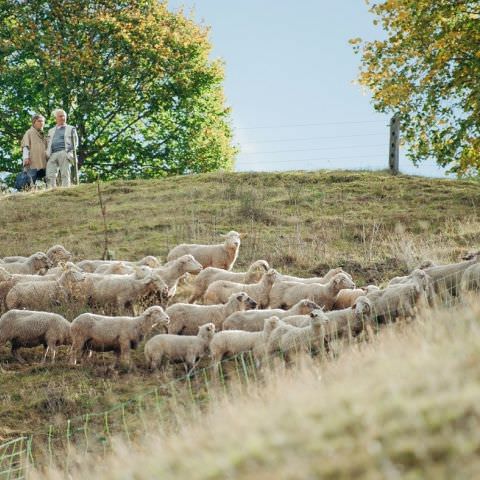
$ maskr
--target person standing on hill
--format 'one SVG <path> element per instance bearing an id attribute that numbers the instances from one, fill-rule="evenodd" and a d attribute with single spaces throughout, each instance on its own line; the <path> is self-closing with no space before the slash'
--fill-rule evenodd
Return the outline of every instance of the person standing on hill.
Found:
<path id="1" fill-rule="evenodd" d="M 69 187 L 71 184 L 71 166 L 74 159 L 74 149 L 78 144 L 78 137 L 75 127 L 66 124 L 67 114 L 63 109 L 58 109 L 53 112 L 56 120 L 56 126 L 49 130 L 48 135 L 47 151 L 46 152 L 48 160 L 46 170 L 47 188 L 56 188 L 56 180 L 59 170 L 61 178 L 61 187 Z"/>
<path id="2" fill-rule="evenodd" d="M 32 115 L 32 125 L 25 133 L 21 142 L 23 157 L 23 165 L 25 170 L 30 177 L 34 186 L 37 180 L 39 180 L 45 177 L 47 161 L 46 153 L 47 141 L 43 131 L 45 123 L 45 117 L 39 114 Z"/>

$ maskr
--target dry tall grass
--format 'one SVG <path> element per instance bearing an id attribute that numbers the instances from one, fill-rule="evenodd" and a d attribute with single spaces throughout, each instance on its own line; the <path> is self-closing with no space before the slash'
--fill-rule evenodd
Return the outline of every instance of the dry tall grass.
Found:
<path id="1" fill-rule="evenodd" d="M 386 328 L 372 343 L 349 346 L 335 359 L 320 362 L 305 360 L 296 368 L 272 370 L 262 382 L 213 402 L 208 412 L 200 416 L 186 416 L 175 433 L 153 431 L 136 446 L 120 445 L 107 460 L 90 462 L 83 458 L 70 478 L 135 479 L 257 479 L 354 478 L 359 479 L 436 478 L 479 478 L 480 470 L 480 307 L 476 305 L 428 315 L 411 324 L 399 324 Z M 65 478 L 66 472 L 50 471 L 36 474 L 34 478 L 55 480 Z"/>

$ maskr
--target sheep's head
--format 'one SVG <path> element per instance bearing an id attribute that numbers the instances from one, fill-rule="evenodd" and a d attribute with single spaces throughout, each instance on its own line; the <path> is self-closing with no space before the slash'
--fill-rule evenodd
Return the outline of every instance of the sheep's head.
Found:
<path id="1" fill-rule="evenodd" d="M 134 278 L 138 280 L 146 279 L 151 277 L 153 274 L 152 270 L 147 266 L 137 266 L 135 267 L 134 268 Z"/>
<path id="2" fill-rule="evenodd" d="M 331 280 L 336 291 L 337 292 L 343 289 L 351 289 L 355 288 L 355 284 L 349 276 L 348 274 L 342 272 L 335 275 Z"/>
<path id="3" fill-rule="evenodd" d="M 380 290 L 380 288 L 378 286 L 374 285 L 368 285 L 362 288 L 367 294 L 368 294 L 372 292 Z"/>
<path id="4" fill-rule="evenodd" d="M 278 277 L 278 272 L 274 269 L 270 268 L 263 276 L 263 278 L 269 285 L 273 285 L 273 284 L 276 280 Z"/>
<path id="5" fill-rule="evenodd" d="M 314 329 L 315 328 L 321 327 L 326 325 L 329 323 L 329 319 L 326 315 L 322 309 L 315 309 L 309 314 L 310 318 L 311 325 Z"/>
<path id="6" fill-rule="evenodd" d="M 354 311 L 357 318 L 362 319 L 369 318 L 373 312 L 373 308 L 372 303 L 369 298 L 365 296 L 361 296 L 356 299 L 355 304 L 351 307 Z"/>
<path id="7" fill-rule="evenodd" d="M 138 265 L 142 265 L 147 266 L 151 268 L 157 268 L 161 266 L 161 265 L 158 259 L 154 256 L 149 255 L 138 261 Z"/>
<path id="8" fill-rule="evenodd" d="M 198 274 L 203 268 L 203 267 L 190 253 L 179 258 L 178 261 L 181 266 L 183 271 L 186 273 Z"/>
<path id="9" fill-rule="evenodd" d="M 72 262 L 68 262 L 62 266 L 63 272 L 59 280 L 62 283 L 66 282 L 71 284 L 85 281 L 86 277 L 85 273 L 80 270 Z"/>
<path id="10" fill-rule="evenodd" d="M 169 291 L 169 287 L 164 281 L 158 274 L 151 273 L 143 279 L 144 283 L 150 287 L 153 292 L 159 292 L 162 297 L 168 296 Z"/>
<path id="11" fill-rule="evenodd" d="M 241 234 L 235 231 L 231 231 L 224 235 L 220 235 L 225 239 L 225 243 L 224 243 L 226 248 L 233 248 L 238 249 L 240 245 L 241 241 L 240 240 L 244 234 Z"/>
<path id="12" fill-rule="evenodd" d="M 10 280 L 12 278 L 12 274 L 6 270 L 4 268 L 0 267 L 0 282 L 2 282 Z"/>
<path id="13" fill-rule="evenodd" d="M 312 301 L 307 299 L 304 299 L 300 301 L 298 305 L 299 309 L 299 315 L 306 315 L 310 314 L 313 310 L 318 309 L 322 309 L 322 307 Z"/>
<path id="14" fill-rule="evenodd" d="M 52 267 L 52 263 L 45 253 L 41 252 L 37 252 L 30 257 L 30 258 L 33 264 L 33 266 L 34 270 L 38 272 L 47 270 Z"/>
<path id="15" fill-rule="evenodd" d="M 241 311 L 255 309 L 257 306 L 257 302 L 250 297 L 245 292 L 241 292 L 239 293 L 235 293 L 231 295 L 232 301 L 235 301 L 239 306 Z"/>
<path id="16" fill-rule="evenodd" d="M 67 262 L 72 260 L 72 254 L 68 251 L 61 245 L 53 245 L 46 253 L 47 257 L 49 258 L 53 266 L 58 266 L 62 262 Z"/>
<path id="17" fill-rule="evenodd" d="M 204 338 L 208 340 L 212 339 L 215 332 L 215 325 L 212 323 L 208 323 L 199 327 L 198 336 Z"/>
<path id="18" fill-rule="evenodd" d="M 269 335 L 278 327 L 283 323 L 277 316 L 273 316 L 265 320 L 264 325 L 264 333 L 268 334 Z"/>
<path id="19" fill-rule="evenodd" d="M 142 332 L 145 334 L 152 330 L 154 327 L 159 326 L 165 330 L 170 321 L 169 317 L 161 306 L 152 306 L 143 311 Z"/>
<path id="20" fill-rule="evenodd" d="M 431 285 L 433 281 L 431 277 L 423 270 L 419 269 L 415 269 L 411 274 L 411 278 L 421 287 L 421 290 L 425 290 Z"/>

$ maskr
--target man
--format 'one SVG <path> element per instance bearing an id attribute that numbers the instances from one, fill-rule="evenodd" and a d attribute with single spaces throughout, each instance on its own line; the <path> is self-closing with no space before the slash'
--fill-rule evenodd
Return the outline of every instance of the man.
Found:
<path id="1" fill-rule="evenodd" d="M 46 173 L 46 167 L 47 163 L 46 156 L 46 149 L 47 143 L 43 131 L 45 123 L 45 117 L 38 114 L 32 115 L 32 125 L 26 132 L 23 137 L 21 144 L 23 155 L 23 165 L 31 179 L 34 186 L 37 180 L 44 178 Z"/>
<path id="2" fill-rule="evenodd" d="M 47 188 L 56 188 L 56 180 L 59 170 L 61 178 L 61 187 L 69 187 L 71 184 L 71 165 L 74 159 L 73 150 L 78 144 L 78 137 L 75 128 L 66 124 L 67 114 L 63 109 L 58 109 L 53 112 L 56 120 L 56 126 L 50 129 L 48 133 L 48 139 L 46 155 L 48 160 L 46 170 Z"/>

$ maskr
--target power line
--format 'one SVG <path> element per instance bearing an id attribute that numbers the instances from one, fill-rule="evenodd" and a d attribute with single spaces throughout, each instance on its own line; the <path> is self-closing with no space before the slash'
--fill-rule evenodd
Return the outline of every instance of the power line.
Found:
<path id="1" fill-rule="evenodd" d="M 318 158 L 301 159 L 287 160 L 268 160 L 264 163 L 280 163 L 309 162 L 323 161 L 340 160 L 349 159 L 353 160 L 361 158 L 385 158 L 389 155 L 383 154 L 377 154 L 373 155 L 350 156 L 342 157 Z M 243 162 L 240 160 L 237 161 L 237 166 L 252 164 L 261 165 L 263 163 L 258 161 Z"/>
<path id="2" fill-rule="evenodd" d="M 328 139 L 351 138 L 355 137 L 376 136 L 385 136 L 385 133 L 366 133 L 368 134 L 345 135 L 328 136 L 318 137 L 308 137 L 288 139 L 281 139 L 260 141 L 246 142 L 240 143 L 243 145 L 258 144 L 271 143 L 297 141 L 302 141 L 319 140 Z"/>
<path id="3" fill-rule="evenodd" d="M 357 124 L 366 124 L 379 123 L 377 124 L 384 123 L 377 120 L 370 120 L 368 121 L 353 121 L 331 122 L 326 122 L 307 124 L 294 124 L 280 125 L 266 126 L 244 127 L 236 127 L 236 130 L 244 130 L 265 129 L 288 128 L 293 127 L 308 127 L 330 125 Z"/>
<path id="4" fill-rule="evenodd" d="M 319 148 L 299 149 L 280 150 L 272 151 L 253 152 L 249 152 L 241 153 L 241 155 L 249 155 L 272 154 L 276 153 L 299 152 L 317 151 L 324 150 L 336 150 L 354 148 L 366 148 L 381 147 L 385 147 L 385 144 L 378 144 L 374 145 L 355 145 L 339 147 L 323 147 Z"/>

